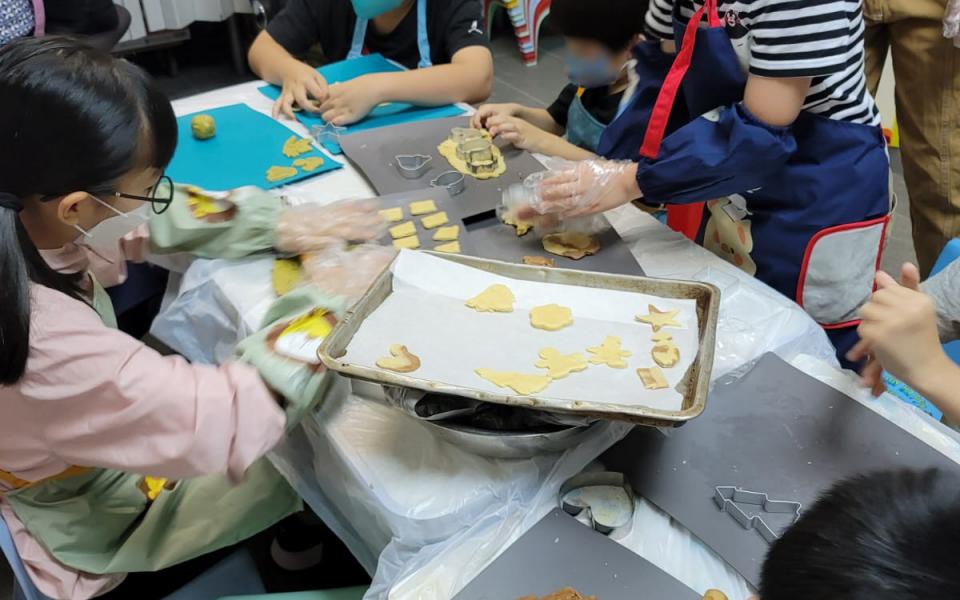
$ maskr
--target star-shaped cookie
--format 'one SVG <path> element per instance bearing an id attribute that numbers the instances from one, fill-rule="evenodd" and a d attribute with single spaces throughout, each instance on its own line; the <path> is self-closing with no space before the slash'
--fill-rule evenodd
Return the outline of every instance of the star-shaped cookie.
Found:
<path id="1" fill-rule="evenodd" d="M 635 317 L 637 321 L 651 325 L 654 332 L 658 332 L 665 327 L 681 327 L 681 324 L 674 319 L 679 314 L 679 309 L 675 309 L 667 311 L 662 311 L 651 304 L 648 307 L 649 314 L 645 315 L 638 315 Z"/>

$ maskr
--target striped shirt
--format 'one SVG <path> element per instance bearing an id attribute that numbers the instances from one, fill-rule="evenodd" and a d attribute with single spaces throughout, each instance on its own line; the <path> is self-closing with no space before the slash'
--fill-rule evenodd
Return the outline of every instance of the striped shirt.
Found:
<path id="1" fill-rule="evenodd" d="M 864 35 L 865 27 L 860 0 L 719 0 L 718 11 L 744 70 L 756 76 L 772 78 L 790 78 L 811 77 L 812 81 L 802 110 L 838 120 L 869 125 L 880 125 L 880 114 L 872 97 L 867 91 L 864 70 Z M 702 4 L 702 0 L 652 0 L 646 19 L 646 33 L 658 38 L 673 39 L 672 13 L 675 2 L 680 2 L 680 17 L 687 21 Z"/>

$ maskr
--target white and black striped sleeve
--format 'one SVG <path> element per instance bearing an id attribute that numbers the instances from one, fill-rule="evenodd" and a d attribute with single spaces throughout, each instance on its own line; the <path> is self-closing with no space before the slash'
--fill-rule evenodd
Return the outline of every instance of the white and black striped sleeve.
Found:
<path id="1" fill-rule="evenodd" d="M 790 78 L 825 76 L 842 71 L 847 67 L 848 50 L 851 40 L 849 5 L 858 5 L 857 0 L 768 0 L 757 4 L 752 16 L 750 73 L 765 77 Z"/>
<path id="2" fill-rule="evenodd" d="M 672 40 L 674 36 L 672 21 L 672 17 L 674 2 L 679 0 L 650 0 L 648 11 L 645 20 L 645 33 L 650 37 L 654 39 L 662 39 Z"/>

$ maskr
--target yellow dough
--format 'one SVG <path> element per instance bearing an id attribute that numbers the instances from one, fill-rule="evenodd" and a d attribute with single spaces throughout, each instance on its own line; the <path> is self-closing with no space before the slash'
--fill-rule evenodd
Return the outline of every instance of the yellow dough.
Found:
<path id="1" fill-rule="evenodd" d="M 558 379 L 563 378 L 574 372 L 579 372 L 585 370 L 588 365 L 587 361 L 583 354 L 577 353 L 567 355 L 563 355 L 559 350 L 552 348 L 544 348 L 539 352 L 540 359 L 535 363 L 535 367 L 548 369 L 547 374 L 551 379 Z"/>
<path id="2" fill-rule="evenodd" d="M 389 228 L 389 232 L 392 238 L 395 239 L 407 237 L 416 234 L 416 227 L 412 221 L 408 221 L 398 225 Z"/>
<path id="3" fill-rule="evenodd" d="M 422 218 L 421 223 L 425 229 L 432 229 L 448 223 L 448 217 L 446 213 L 442 211 Z"/>
<path id="4" fill-rule="evenodd" d="M 284 143 L 282 151 L 284 155 L 289 158 L 295 158 L 312 150 L 311 140 L 308 138 L 299 138 L 296 136 L 292 136 Z"/>
<path id="5" fill-rule="evenodd" d="M 195 115 L 191 120 L 191 131 L 194 138 L 198 140 L 206 140 L 215 137 L 216 133 L 216 128 L 215 121 L 211 115 L 205 114 Z"/>
<path id="6" fill-rule="evenodd" d="M 513 305 L 515 298 L 510 289 L 504 285 L 500 284 L 493 284 L 476 296 L 470 299 L 466 302 L 466 306 L 480 312 L 501 312 L 508 313 L 513 311 Z"/>
<path id="7" fill-rule="evenodd" d="M 312 172 L 324 164 L 324 158 L 317 156 L 298 159 L 293 161 L 293 165 L 302 169 L 307 172 Z"/>
<path id="8" fill-rule="evenodd" d="M 393 246 L 398 249 L 416 249 L 420 247 L 420 241 L 418 235 L 414 235 L 406 237 L 393 240 Z"/>
<path id="9" fill-rule="evenodd" d="M 644 387 L 648 390 L 664 389 L 670 387 L 661 369 L 657 365 L 649 368 L 638 368 L 636 371 L 643 383 Z"/>
<path id="10" fill-rule="evenodd" d="M 458 241 L 454 241 L 448 243 L 442 244 L 435 246 L 434 250 L 440 252 L 457 254 L 461 253 L 461 247 Z"/>
<path id="11" fill-rule="evenodd" d="M 703 595 L 702 600 L 728 600 L 728 596 L 721 591 L 716 589 L 710 589 Z"/>
<path id="12" fill-rule="evenodd" d="M 379 215 L 387 222 L 397 222 L 402 220 L 404 215 L 402 207 L 393 207 L 395 208 L 384 209 L 379 211 Z"/>
<path id="13" fill-rule="evenodd" d="M 300 281 L 302 277 L 302 271 L 299 260 L 293 259 L 276 259 L 272 271 L 272 278 L 273 288 L 277 296 L 283 296 L 292 290 Z"/>
<path id="14" fill-rule="evenodd" d="M 506 165 L 500 150 L 492 141 L 489 133 L 482 130 L 472 130 L 460 128 L 453 128 L 449 137 L 438 146 L 438 151 L 449 163 L 456 170 L 463 174 L 482 180 L 496 178 L 503 174 L 506 170 Z"/>
<path id="15" fill-rule="evenodd" d="M 538 256 L 524 256 L 522 260 L 523 264 L 532 266 L 551 267 L 551 268 L 556 266 L 555 260 L 550 258 Z"/>
<path id="16" fill-rule="evenodd" d="M 527 395 L 539 392 L 545 389 L 549 385 L 552 380 L 549 376 L 533 375 L 525 374 L 514 372 L 501 372 L 488 369 L 479 368 L 474 371 L 478 376 L 491 382 L 500 387 L 508 387 L 518 394 L 523 395 Z"/>
<path id="17" fill-rule="evenodd" d="M 663 368 L 672 368 L 679 362 L 680 358 L 679 349 L 670 341 L 655 345 L 652 349 L 651 354 L 656 364 Z"/>
<path id="18" fill-rule="evenodd" d="M 666 342 L 670 342 L 674 339 L 672 335 L 666 332 L 656 332 L 652 337 L 652 341 L 658 344 Z"/>
<path id="19" fill-rule="evenodd" d="M 521 237 L 528 233 L 533 228 L 533 223 L 519 219 L 511 212 L 503 214 L 503 223 L 512 226 L 516 229 L 516 236 Z"/>
<path id="20" fill-rule="evenodd" d="M 589 362 L 593 364 L 604 364 L 612 368 L 622 369 L 627 367 L 626 358 L 630 357 L 632 353 L 621 348 L 621 338 L 614 336 L 607 336 L 600 346 L 590 347 L 586 349 L 592 356 Z"/>
<path id="21" fill-rule="evenodd" d="M 266 179 L 271 182 L 279 181 L 293 177 L 298 174 L 298 169 L 294 167 L 276 166 L 271 166 L 266 173 Z"/>
<path id="22" fill-rule="evenodd" d="M 645 315 L 638 315 L 635 317 L 637 321 L 651 325 L 655 333 L 660 331 L 663 327 L 681 327 L 681 324 L 674 319 L 679 314 L 679 309 L 675 309 L 667 311 L 661 311 L 651 304 L 648 307 L 649 314 Z"/>
<path id="23" fill-rule="evenodd" d="M 599 251 L 600 247 L 599 243 L 592 237 L 585 234 L 573 232 L 564 232 L 547 235 L 543 238 L 542 242 L 544 250 L 553 254 L 566 257 L 575 260 L 579 260 L 586 256 L 595 254 Z"/>
<path id="24" fill-rule="evenodd" d="M 409 206 L 410 214 L 416 216 L 432 213 L 437 211 L 437 208 L 433 199 L 412 202 Z"/>
<path id="25" fill-rule="evenodd" d="M 421 361 L 417 356 L 410 353 L 406 346 L 398 344 L 390 345 L 389 351 L 391 356 L 378 358 L 376 362 L 376 366 L 388 370 L 401 373 L 408 373 L 417 370 L 421 365 Z"/>
<path id="26" fill-rule="evenodd" d="M 570 308 L 555 304 L 546 305 L 535 307 L 530 311 L 530 319 L 531 325 L 535 328 L 551 331 L 559 330 L 573 323 L 572 312 Z"/>
<path id="27" fill-rule="evenodd" d="M 434 241 L 453 241 L 458 240 L 460 231 L 459 225 L 452 225 L 445 227 L 441 227 L 434 233 L 433 238 Z"/>

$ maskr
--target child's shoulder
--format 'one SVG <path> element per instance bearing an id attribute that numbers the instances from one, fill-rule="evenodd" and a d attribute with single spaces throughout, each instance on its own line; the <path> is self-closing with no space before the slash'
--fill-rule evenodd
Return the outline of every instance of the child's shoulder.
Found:
<path id="1" fill-rule="evenodd" d="M 97 330 L 106 327 L 92 307 L 61 292 L 42 285 L 33 284 L 30 286 L 31 302 L 30 308 L 31 314 L 31 345 L 43 337 L 62 335 L 69 331 Z"/>

